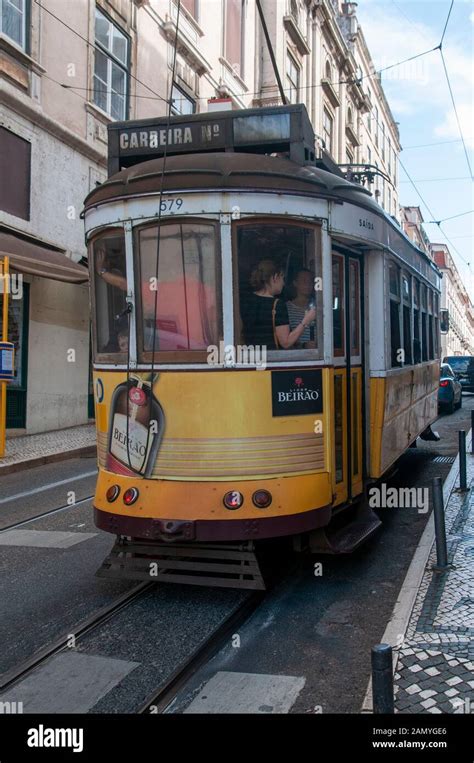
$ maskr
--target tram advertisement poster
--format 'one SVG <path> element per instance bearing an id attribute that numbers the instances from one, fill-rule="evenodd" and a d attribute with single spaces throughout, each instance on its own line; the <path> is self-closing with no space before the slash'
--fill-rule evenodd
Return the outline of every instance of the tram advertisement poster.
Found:
<path id="1" fill-rule="evenodd" d="M 271 375 L 272 379 L 272 417 L 283 416 L 289 416 L 322 413 L 323 409 L 322 374 L 320 369 L 302 369 L 289 371 L 273 371 Z"/>
<path id="2" fill-rule="evenodd" d="M 128 474 L 139 474 L 145 477 L 151 476 L 163 435 L 165 424 L 164 411 L 152 392 L 153 385 L 151 379 L 145 379 L 138 376 L 131 376 L 128 380 L 117 387 L 113 392 L 109 429 L 109 441 L 107 459 L 107 467 L 115 473 Z M 156 382 L 158 375 L 152 381 Z"/>

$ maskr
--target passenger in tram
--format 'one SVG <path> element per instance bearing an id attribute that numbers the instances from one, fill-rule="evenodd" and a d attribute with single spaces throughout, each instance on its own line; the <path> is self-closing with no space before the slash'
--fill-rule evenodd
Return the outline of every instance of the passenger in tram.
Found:
<path id="1" fill-rule="evenodd" d="M 301 321 L 291 330 L 286 303 L 279 297 L 284 287 L 284 273 L 280 264 L 270 259 L 260 260 L 252 272 L 250 279 L 252 293 L 245 298 L 241 307 L 241 312 L 245 341 L 255 346 L 265 346 L 268 350 L 289 349 L 296 346 L 307 327 L 314 321 L 316 314 L 315 308 L 305 311 Z"/>
<path id="2" fill-rule="evenodd" d="M 295 297 L 286 303 L 289 319 L 290 331 L 293 331 L 304 319 L 308 310 L 314 309 L 314 277 L 311 271 L 306 268 L 302 268 L 296 272 L 292 282 L 293 288 L 295 292 Z M 307 325 L 298 342 L 297 347 L 307 349 L 317 347 L 314 339 L 315 331 L 315 320 Z"/>

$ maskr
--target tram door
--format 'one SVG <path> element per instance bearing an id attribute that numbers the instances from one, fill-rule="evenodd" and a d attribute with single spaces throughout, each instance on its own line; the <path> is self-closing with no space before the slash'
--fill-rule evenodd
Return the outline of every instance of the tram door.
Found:
<path id="1" fill-rule="evenodd" d="M 334 490 L 337 503 L 343 502 L 361 494 L 363 486 L 363 417 L 364 413 L 363 388 L 363 338 L 362 333 L 363 319 L 362 261 L 358 257 L 340 250 L 334 250 L 332 256 L 334 367 L 334 403 Z"/>

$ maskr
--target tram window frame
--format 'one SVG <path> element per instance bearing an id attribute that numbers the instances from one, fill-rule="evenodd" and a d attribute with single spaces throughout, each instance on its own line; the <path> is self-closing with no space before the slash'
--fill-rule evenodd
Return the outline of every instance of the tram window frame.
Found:
<path id="1" fill-rule="evenodd" d="M 159 224 L 160 227 L 183 225 L 207 225 L 214 229 L 214 261 L 215 273 L 214 277 L 216 302 L 216 310 L 218 337 L 216 341 L 216 347 L 223 339 L 222 284 L 222 265 L 220 227 L 219 221 L 200 217 L 173 217 L 172 219 L 148 222 L 134 227 L 133 232 L 133 257 L 134 265 L 137 341 L 137 355 L 139 362 L 151 363 L 153 359 L 153 351 L 144 349 L 144 323 L 141 284 L 141 277 L 142 273 L 139 241 L 141 232 L 147 229 L 157 229 Z M 192 349 L 166 350 L 162 351 L 155 349 L 154 356 L 159 363 L 170 363 L 183 364 L 198 363 L 207 364 L 209 353 L 208 349 Z"/>
<path id="2" fill-rule="evenodd" d="M 433 304 L 433 290 L 429 288 L 427 289 L 428 302 L 428 360 L 435 360 L 434 343 L 434 327 Z"/>
<path id="3" fill-rule="evenodd" d="M 401 280 L 401 268 L 392 261 L 388 262 L 388 281 L 389 303 L 390 329 L 390 368 L 398 368 L 402 366 L 402 362 L 397 359 L 397 355 L 402 348 L 403 328 L 401 320 Z M 392 282 L 392 273 L 395 273 L 395 277 Z M 391 289 L 393 285 L 397 288 L 395 290 Z"/>
<path id="4" fill-rule="evenodd" d="M 421 328 L 421 362 L 426 362 L 428 359 L 427 330 L 427 285 L 421 282 L 420 295 Z"/>
<path id="5" fill-rule="evenodd" d="M 359 261 L 353 258 L 349 258 L 349 290 L 350 312 L 350 353 L 351 357 L 360 357 L 361 353 L 360 330 L 360 265 Z M 355 287 L 354 294 L 352 290 L 353 285 Z M 354 336 L 356 340 L 354 343 Z"/>
<path id="6" fill-rule="evenodd" d="M 89 271 L 91 283 L 91 315 L 93 328 L 92 335 L 93 358 L 95 362 L 100 362 L 114 364 L 126 362 L 128 353 L 119 351 L 109 352 L 99 351 L 99 325 L 97 308 L 99 301 L 97 295 L 97 284 L 104 283 L 107 290 L 107 294 L 111 294 L 110 290 L 116 288 L 104 281 L 99 281 L 100 275 L 96 272 L 95 259 L 96 254 L 95 249 L 97 242 L 110 238 L 122 237 L 123 253 L 123 257 L 125 268 L 125 278 L 126 276 L 126 248 L 125 231 L 123 227 L 113 227 L 101 230 L 91 237 L 88 241 L 88 253 Z M 124 307 L 126 302 L 127 290 L 124 291 Z"/>
<path id="7" fill-rule="evenodd" d="M 439 315 L 439 296 L 438 292 L 434 292 L 434 302 L 433 306 L 434 316 L 434 350 L 435 358 L 440 358 L 440 338 Z"/>
<path id="8" fill-rule="evenodd" d="M 412 279 L 413 307 L 413 363 L 417 364 L 421 363 L 421 350 L 420 327 L 421 318 L 420 303 L 420 281 L 414 277 Z"/>
<path id="9" fill-rule="evenodd" d="M 403 365 L 412 365 L 413 361 L 413 341 L 412 318 L 412 288 L 411 277 L 406 271 L 402 270 L 401 275 L 402 312 L 403 330 L 403 337 L 404 361 Z M 408 287 L 405 292 L 405 282 Z"/>
<path id="10" fill-rule="evenodd" d="M 313 231 L 314 241 L 314 251 L 313 258 L 310 264 L 314 266 L 314 277 L 322 278 L 322 252 L 321 225 L 315 224 L 306 220 L 290 219 L 279 216 L 263 216 L 235 221 L 232 226 L 233 295 L 233 310 L 234 314 L 233 331 L 233 337 L 234 345 L 250 346 L 252 342 L 247 342 L 243 336 L 243 329 L 240 306 L 240 283 L 238 237 L 238 231 L 244 227 L 253 228 L 260 226 L 275 228 L 289 228 L 293 227 Z M 316 318 L 315 348 L 295 348 L 267 350 L 267 359 L 272 362 L 296 360 L 301 361 L 309 360 L 322 363 L 324 358 L 324 335 L 323 324 L 324 320 L 323 301 L 323 290 L 315 290 Z M 309 267 L 307 262 L 304 267 Z M 267 259 L 271 259 L 270 254 Z"/>
<path id="11" fill-rule="evenodd" d="M 334 357 L 345 357 L 345 289 L 344 266 L 344 256 L 332 251 L 331 265 L 332 263 L 332 298 L 333 320 L 333 349 Z M 335 335 L 336 324 L 334 314 L 336 310 L 340 315 L 340 327 L 341 343 L 336 343 L 336 333 Z M 334 288 L 335 284 L 334 277 L 335 273 L 334 262 L 337 258 L 338 262 L 339 272 L 337 283 L 339 289 L 339 293 L 335 295 Z M 334 307 L 336 295 L 339 301 L 339 308 Z"/>

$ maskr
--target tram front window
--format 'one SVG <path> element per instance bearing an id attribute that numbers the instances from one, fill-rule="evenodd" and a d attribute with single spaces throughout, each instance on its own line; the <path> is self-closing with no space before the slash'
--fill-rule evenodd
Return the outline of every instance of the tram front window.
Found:
<path id="1" fill-rule="evenodd" d="M 218 318 L 216 228 L 213 224 L 192 222 L 179 224 L 161 224 L 159 238 L 157 226 L 140 229 L 138 233 L 138 242 L 142 322 L 141 346 L 145 352 L 180 352 L 192 350 L 206 351 L 209 346 L 218 344 L 221 337 L 220 322 Z"/>
<path id="2" fill-rule="evenodd" d="M 295 225 L 279 225 L 276 220 L 273 224 L 241 224 L 237 226 L 237 254 L 240 319 L 235 326 L 240 345 L 264 347 L 269 351 L 284 351 L 311 350 L 311 357 L 322 357 L 321 246 L 317 229 Z"/>
<path id="3" fill-rule="evenodd" d="M 95 297 L 96 349 L 99 354 L 126 353 L 128 348 L 128 318 L 124 311 L 126 304 L 126 273 L 124 236 L 122 232 L 114 231 L 95 239 L 92 246 L 92 256 L 94 269 Z"/>

